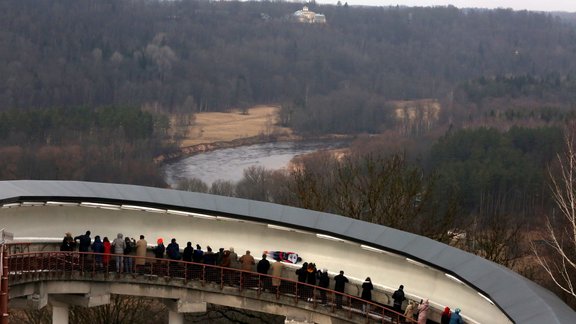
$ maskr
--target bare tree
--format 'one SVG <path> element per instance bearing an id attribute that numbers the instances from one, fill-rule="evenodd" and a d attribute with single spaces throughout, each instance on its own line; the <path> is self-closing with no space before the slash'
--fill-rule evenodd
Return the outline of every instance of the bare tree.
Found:
<path id="1" fill-rule="evenodd" d="M 576 125 L 573 124 L 565 130 L 565 152 L 557 155 L 558 168 L 556 172 L 549 167 L 550 185 L 553 198 L 560 212 L 560 216 L 556 218 L 554 212 L 552 218 L 547 218 L 545 231 L 543 236 L 544 246 L 537 246 L 532 242 L 532 249 L 539 263 L 557 287 L 576 299 L 576 291 L 575 287 L 576 281 L 576 162 L 575 137 Z"/>
<path id="2" fill-rule="evenodd" d="M 207 184 L 200 179 L 196 178 L 188 178 L 190 179 L 185 179 L 178 182 L 177 185 L 177 189 L 179 190 L 195 192 L 207 193 L 209 192 L 209 188 Z"/>
<path id="3" fill-rule="evenodd" d="M 211 194 L 231 197 L 235 197 L 236 195 L 236 190 L 235 185 L 233 182 L 226 180 L 221 180 L 221 179 L 214 182 L 213 182 L 210 188 L 209 193 Z"/>

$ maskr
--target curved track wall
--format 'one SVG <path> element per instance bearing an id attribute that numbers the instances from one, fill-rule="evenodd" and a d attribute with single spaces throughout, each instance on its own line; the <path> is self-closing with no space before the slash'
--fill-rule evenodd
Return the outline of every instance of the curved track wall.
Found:
<path id="1" fill-rule="evenodd" d="M 264 250 L 296 251 L 304 261 L 315 262 L 319 268 L 327 268 L 333 274 L 343 269 L 350 279 L 362 280 L 368 275 L 379 289 L 392 291 L 404 283 L 406 295 L 414 299 L 429 298 L 432 306 L 441 310 L 445 306 L 462 308 L 462 313 L 468 322 L 489 323 L 576 323 L 576 314 L 553 294 L 532 282 L 505 268 L 476 256 L 423 237 L 385 227 L 335 215 L 272 204 L 240 199 L 171 190 L 124 185 L 59 181 L 0 181 L 0 222 L 19 239 L 26 240 L 33 238 L 59 238 L 67 231 L 77 235 L 89 230 L 95 235 L 114 237 L 119 232 L 132 237 L 143 235 L 153 244 L 158 236 L 166 241 L 175 237 L 183 249 L 187 241 L 204 246 L 209 245 L 214 249 L 234 247 L 239 256 L 249 249 L 256 258 Z"/>

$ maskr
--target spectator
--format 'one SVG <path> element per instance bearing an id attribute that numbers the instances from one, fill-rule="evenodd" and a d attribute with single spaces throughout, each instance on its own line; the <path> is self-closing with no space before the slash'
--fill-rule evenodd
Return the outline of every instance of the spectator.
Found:
<path id="1" fill-rule="evenodd" d="M 188 262 L 192 262 L 192 258 L 194 250 L 191 242 L 187 242 L 187 246 L 184 248 L 182 257 L 184 262 L 185 261 Z"/>
<path id="2" fill-rule="evenodd" d="M 267 258 L 266 254 L 262 254 L 262 258 L 257 264 L 257 265 L 256 269 L 258 273 L 263 275 L 267 275 L 270 268 L 270 263 L 267 259 Z M 270 289 L 270 278 L 266 276 L 260 276 L 260 284 L 263 290 Z"/>
<path id="3" fill-rule="evenodd" d="M 242 270 L 249 271 L 253 271 L 253 266 L 255 265 L 255 261 L 254 257 L 249 254 L 252 253 L 248 250 L 247 250 L 245 255 L 241 256 L 239 260 L 241 267 Z"/>
<path id="4" fill-rule="evenodd" d="M 311 285 L 316 286 L 317 270 L 315 263 L 309 263 L 307 269 L 306 282 Z"/>
<path id="5" fill-rule="evenodd" d="M 193 255 L 193 262 L 200 263 L 202 262 L 204 252 L 202 250 L 200 245 L 198 243 L 196 246 L 196 250 L 194 250 Z"/>
<path id="6" fill-rule="evenodd" d="M 237 253 L 234 252 L 234 248 L 232 247 L 230 247 L 230 263 L 232 268 L 239 269 L 239 264 L 238 257 Z"/>
<path id="7" fill-rule="evenodd" d="M 301 267 L 302 268 L 297 269 L 295 272 L 297 276 L 298 280 L 298 282 L 305 283 L 307 279 L 307 273 L 308 263 L 306 262 L 305 261 Z"/>
<path id="8" fill-rule="evenodd" d="M 116 262 L 116 272 L 118 273 L 122 272 L 123 261 L 123 257 L 125 246 L 125 242 L 123 238 L 123 234 L 122 233 L 118 233 L 116 238 L 112 243 L 112 248 L 113 246 Z"/>
<path id="9" fill-rule="evenodd" d="M 227 268 L 231 268 L 231 266 L 230 251 L 226 250 L 223 252 L 222 263 L 221 261 L 221 266 Z M 225 283 L 230 284 L 232 284 L 233 280 L 233 273 L 229 270 L 224 270 L 224 277 Z"/>
<path id="10" fill-rule="evenodd" d="M 217 255 L 215 254 L 210 246 L 207 246 L 206 251 L 203 255 L 203 263 L 209 265 L 215 265 L 216 263 L 216 259 Z M 220 271 L 213 267 L 205 267 L 205 276 L 206 280 L 210 280 L 215 281 Z"/>
<path id="11" fill-rule="evenodd" d="M 304 262 L 301 268 L 297 269 L 295 272 L 297 276 L 298 282 L 301 283 L 306 283 L 308 275 L 307 268 L 308 270 L 308 263 Z M 307 297 L 306 285 L 302 285 L 300 284 L 297 286 L 298 294 L 299 298 L 304 299 Z"/>
<path id="12" fill-rule="evenodd" d="M 91 247 L 92 251 L 95 253 L 104 253 L 104 246 L 101 240 L 99 235 L 96 235 L 94 241 L 94 242 Z M 96 266 L 102 268 L 103 266 L 102 257 L 104 257 L 100 254 L 96 254 L 95 256 L 95 260 Z"/>
<path id="13" fill-rule="evenodd" d="M 171 238 L 171 243 L 167 246 L 166 251 L 166 253 L 169 259 L 174 260 L 180 260 L 181 257 L 178 243 L 177 243 L 175 238 Z"/>
<path id="14" fill-rule="evenodd" d="M 222 262 L 222 259 L 224 255 L 224 248 L 219 248 L 219 252 L 216 253 L 216 265 L 217 265 L 221 266 Z"/>
<path id="15" fill-rule="evenodd" d="M 317 269 L 315 263 L 309 263 L 307 269 L 306 283 L 308 284 L 308 285 L 304 287 L 305 295 L 309 302 L 310 301 L 314 301 L 314 290 L 313 286 L 316 286 L 317 273 Z"/>
<path id="16" fill-rule="evenodd" d="M 445 307 L 445 308 L 442 314 L 441 315 L 441 319 L 440 323 L 443 324 L 449 324 L 450 322 L 451 315 L 451 311 L 449 307 Z"/>
<path id="17" fill-rule="evenodd" d="M 404 316 L 409 319 L 412 319 L 417 320 L 417 317 L 415 311 L 416 311 L 416 307 L 415 302 L 411 301 L 409 301 L 404 313 Z"/>
<path id="18" fill-rule="evenodd" d="M 345 289 L 345 285 L 350 281 L 344 276 L 344 271 L 341 270 L 339 274 L 340 275 L 335 276 L 334 279 L 335 283 L 335 287 L 334 289 L 335 291 L 340 293 L 344 293 Z M 342 294 L 336 294 L 336 308 L 342 309 Z"/>
<path id="19" fill-rule="evenodd" d="M 253 266 L 255 265 L 255 261 L 253 255 L 252 257 L 249 250 L 247 250 L 245 254 L 246 255 L 241 256 L 239 259 L 240 266 L 242 270 L 252 272 L 253 270 Z M 255 287 L 257 283 L 257 282 L 251 274 L 243 271 L 242 275 L 244 287 Z"/>
<path id="20" fill-rule="evenodd" d="M 257 272 L 260 274 L 268 274 L 268 272 L 270 268 L 270 263 L 267 259 L 267 258 L 266 254 L 262 254 L 262 259 L 258 262 L 257 267 Z"/>
<path id="21" fill-rule="evenodd" d="M 326 290 L 323 290 L 328 289 L 330 281 L 330 279 L 328 275 L 327 269 L 323 269 L 318 275 L 318 281 L 320 288 L 325 288 L 320 290 L 321 300 L 321 301 L 323 305 L 327 305 L 327 299 Z"/>
<path id="22" fill-rule="evenodd" d="M 454 312 L 455 313 L 452 313 L 449 323 L 450 324 L 463 324 L 463 320 L 460 314 L 461 311 L 460 308 L 456 308 Z"/>
<path id="23" fill-rule="evenodd" d="M 179 246 L 179 244 L 177 243 L 175 238 L 172 238 L 170 242 L 166 248 L 166 257 L 172 261 L 175 261 L 180 260 L 181 256 Z M 174 276 L 178 276 L 182 268 L 180 266 L 181 264 L 174 262 L 169 262 L 168 265 L 168 269 L 167 267 L 168 272 L 167 275 Z"/>
<path id="24" fill-rule="evenodd" d="M 280 261 L 276 260 L 271 266 L 273 279 L 272 277 L 272 284 L 275 293 L 279 293 L 280 289 L 281 281 L 280 277 L 282 276 L 282 267 L 283 267 Z"/>
<path id="25" fill-rule="evenodd" d="M 207 246 L 207 250 L 203 255 L 203 262 L 206 264 L 211 265 L 215 265 L 216 261 L 216 254 L 215 254 L 210 246 Z"/>
<path id="26" fill-rule="evenodd" d="M 112 249 L 111 243 L 108 238 L 109 237 L 104 237 L 103 240 L 104 253 L 103 258 L 103 266 L 107 268 L 108 268 L 110 257 L 110 256 Z"/>
<path id="27" fill-rule="evenodd" d="M 393 293 L 392 298 L 394 300 L 393 305 L 393 310 L 399 313 L 402 313 L 401 307 L 403 302 L 406 298 L 403 290 L 404 286 L 400 285 L 398 290 L 397 290 Z"/>
<path id="28" fill-rule="evenodd" d="M 427 320 L 427 316 L 429 308 L 429 302 L 427 298 L 425 301 L 418 306 L 418 324 L 426 324 Z"/>
<path id="29" fill-rule="evenodd" d="M 90 247 L 91 241 L 90 234 L 92 233 L 89 231 L 85 231 L 87 232 L 83 235 L 81 235 L 74 237 L 74 242 L 79 241 L 78 248 L 79 246 L 79 252 L 88 252 Z"/>
<path id="30" fill-rule="evenodd" d="M 371 293 L 373 289 L 373 285 L 371 281 L 370 277 L 367 277 L 363 283 L 362 285 L 362 289 L 361 298 L 366 301 L 368 302 L 372 302 L 372 297 Z M 366 308 L 367 304 L 363 304 L 363 311 L 366 311 Z"/>
<path id="31" fill-rule="evenodd" d="M 154 250 L 154 254 L 157 259 L 160 259 L 164 258 L 165 247 L 163 243 L 163 239 L 162 238 L 158 238 L 157 243 L 157 245 Z"/>
<path id="32" fill-rule="evenodd" d="M 134 248 L 134 244 L 132 240 L 128 237 L 125 238 L 124 257 L 124 269 L 126 273 L 132 273 L 133 271 L 133 266 L 132 257 L 129 255 L 133 252 Z"/>
<path id="33" fill-rule="evenodd" d="M 147 242 L 145 239 L 144 235 L 140 235 L 140 239 L 137 241 L 136 246 L 136 253 L 137 257 L 135 261 L 135 265 L 137 269 L 139 269 L 146 264 L 146 258 L 145 260 L 147 249 Z"/>
<path id="34" fill-rule="evenodd" d="M 231 267 L 230 252 L 231 251 L 226 250 L 222 252 L 224 253 L 223 254 L 221 266 L 224 267 L 230 268 Z"/>
<path id="35" fill-rule="evenodd" d="M 70 232 L 66 232 L 64 237 L 60 248 L 60 251 L 67 251 L 65 252 L 73 251 L 75 248 L 76 244 Z"/>

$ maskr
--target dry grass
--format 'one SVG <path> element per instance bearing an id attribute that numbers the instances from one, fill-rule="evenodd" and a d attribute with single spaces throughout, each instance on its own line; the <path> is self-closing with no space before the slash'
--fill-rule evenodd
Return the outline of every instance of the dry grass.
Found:
<path id="1" fill-rule="evenodd" d="M 226 141 L 231 141 L 237 139 L 253 137 L 258 135 L 287 134 L 292 133 L 289 129 L 276 126 L 278 115 L 280 108 L 272 106 L 257 106 L 249 109 L 247 114 L 243 114 L 239 111 L 234 111 L 226 113 L 216 112 L 209 112 L 196 114 L 196 119 L 193 125 L 189 126 L 187 136 L 182 142 L 181 147 L 187 147 L 195 145 Z"/>

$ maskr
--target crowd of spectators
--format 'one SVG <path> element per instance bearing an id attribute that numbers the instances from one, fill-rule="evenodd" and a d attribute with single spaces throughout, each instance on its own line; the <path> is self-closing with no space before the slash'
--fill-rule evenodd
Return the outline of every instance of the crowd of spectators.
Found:
<path id="1" fill-rule="evenodd" d="M 200 244 L 196 244 L 195 250 L 191 242 L 187 242 L 186 247 L 181 251 L 176 239 L 172 238 L 168 246 L 164 246 L 163 238 L 157 238 L 156 245 L 152 250 L 157 263 L 167 260 L 179 260 L 196 263 L 244 270 L 243 279 L 247 283 L 251 278 L 249 272 L 253 272 L 255 266 L 257 274 L 272 275 L 260 277 L 260 283 L 264 290 L 275 292 L 280 289 L 282 270 L 282 263 L 278 257 L 271 265 L 265 252 L 257 264 L 249 249 L 240 258 L 231 246 L 229 249 L 219 248 L 218 252 L 214 252 L 209 245 L 204 252 Z M 117 273 L 138 273 L 141 268 L 147 266 L 150 260 L 147 256 L 148 243 L 143 235 L 136 241 L 119 233 L 111 243 L 107 236 L 102 239 L 97 234 L 92 242 L 90 230 L 83 235 L 72 237 L 71 233 L 65 233 L 60 250 L 65 251 L 75 251 L 77 246 L 79 252 L 87 252 L 102 253 L 96 255 L 94 260 L 97 267 L 108 268 L 111 256 L 114 256 L 114 266 Z M 325 289 L 320 289 L 320 305 L 328 305 L 326 290 L 330 288 L 330 277 L 326 268 L 318 270 L 315 263 L 304 262 L 295 272 L 298 282 L 307 284 L 301 286 L 298 292 L 298 297 L 303 300 L 311 301 L 315 300 L 313 285 Z M 393 304 L 392 309 L 408 318 L 412 318 L 420 324 L 426 324 L 429 310 L 429 303 L 428 299 L 417 302 L 409 300 L 406 309 L 402 313 L 402 305 L 405 300 L 404 286 L 400 285 L 398 289 L 392 294 Z M 463 323 L 459 307 L 452 312 L 449 307 L 445 307 L 441 317 L 441 324 L 459 324 Z M 344 293 L 349 280 L 344 275 L 344 271 L 340 270 L 338 275 L 334 276 L 334 291 Z M 368 276 L 362 284 L 361 299 L 372 303 L 372 291 L 374 287 L 371 280 Z M 342 294 L 335 294 L 335 308 L 342 308 Z M 237 279 L 232 277 L 234 273 L 230 273 L 227 279 L 230 283 Z M 135 255 L 133 264 L 133 258 L 124 258 L 124 255 Z M 366 311 L 365 303 L 362 311 Z"/>

